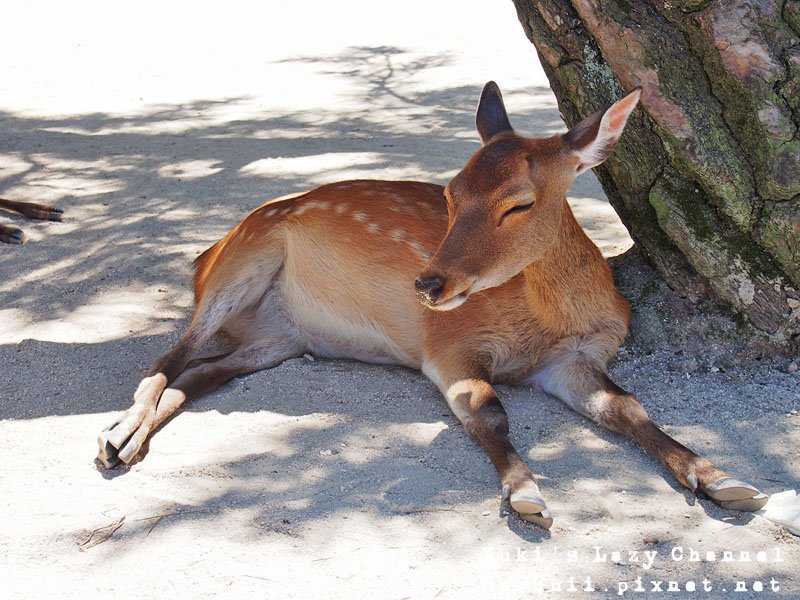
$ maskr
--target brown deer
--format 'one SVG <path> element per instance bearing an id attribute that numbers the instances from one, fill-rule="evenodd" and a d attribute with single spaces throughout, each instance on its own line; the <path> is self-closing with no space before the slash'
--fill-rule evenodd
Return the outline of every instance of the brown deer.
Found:
<path id="1" fill-rule="evenodd" d="M 61 221 L 63 212 L 59 209 L 49 205 L 45 205 L 26 202 L 14 201 L 0 198 L 0 209 L 16 213 L 29 218 L 34 219 L 57 221 Z M 0 224 L 0 242 L 15 244 L 24 244 L 27 238 L 22 230 L 8 225 Z"/>
<path id="2" fill-rule="evenodd" d="M 215 389 L 234 376 L 274 366 L 305 353 L 418 368 L 435 383 L 460 421 L 488 454 L 499 474 L 502 493 L 521 517 L 549 528 L 553 520 L 535 478 L 510 441 L 507 416 L 491 384 L 531 383 L 558 397 L 580 413 L 639 444 L 669 469 L 679 483 L 727 508 L 750 511 L 761 508 L 768 498 L 753 486 L 736 480 L 656 427 L 634 396 L 615 385 L 606 374 L 606 365 L 626 336 L 630 318 L 629 306 L 616 289 L 606 261 L 575 220 L 565 196 L 576 175 L 601 163 L 612 151 L 640 97 L 640 89 L 579 123 L 565 134 L 543 139 L 525 139 L 512 131 L 498 86 L 490 81 L 483 90 L 475 120 L 483 145 L 446 187 L 410 181 L 345 181 L 263 204 L 195 261 L 195 311 L 186 332 L 172 350 L 154 362 L 134 394 L 134 405 L 99 436 L 99 460 L 107 467 L 134 460 L 147 437 L 188 400 Z M 229 354 L 191 361 L 207 339 L 222 328 L 238 341 Z"/>

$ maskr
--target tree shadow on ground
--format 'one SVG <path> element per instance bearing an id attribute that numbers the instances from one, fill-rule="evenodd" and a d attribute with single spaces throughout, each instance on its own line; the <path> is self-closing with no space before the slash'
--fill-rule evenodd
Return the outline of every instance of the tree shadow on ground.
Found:
<path id="1" fill-rule="evenodd" d="M 564 528 L 552 534 L 522 521 L 500 503 L 496 473 L 478 446 L 469 438 L 431 384 L 412 371 L 349 362 L 295 359 L 273 370 L 247 376 L 196 402 L 190 411 L 198 415 L 220 412 L 206 426 L 210 430 L 225 420 L 271 411 L 281 423 L 232 434 L 229 447 L 219 438 L 208 441 L 209 451 L 200 458 L 187 456 L 187 465 L 171 457 L 167 469 L 161 457 L 148 457 L 118 481 L 132 477 L 132 487 L 156 485 L 166 477 L 175 496 L 169 503 L 158 501 L 160 486 L 143 503 L 149 512 L 133 514 L 144 519 L 129 524 L 114 547 L 122 548 L 146 537 L 154 522 L 148 515 L 167 515 L 157 526 L 165 531 L 185 523 L 243 518 L 252 526 L 254 539 L 266 542 L 293 536 L 301 538 L 343 516 L 354 515 L 375 524 L 402 522 L 410 536 L 425 535 L 456 560 L 469 532 L 449 528 L 453 517 L 495 520 L 528 545 L 565 535 Z M 616 535 L 635 549 L 649 548 L 649 538 L 666 549 L 691 538 L 692 530 L 665 531 L 663 518 L 698 502 L 707 516 L 735 528 L 745 524 L 750 517 L 731 518 L 732 513 L 693 496 L 675 484 L 670 474 L 630 443 L 589 423 L 552 397 L 523 388 L 502 386 L 499 390 L 510 415 L 513 440 L 541 480 L 542 489 L 555 510 L 557 527 L 597 532 L 618 521 Z M 708 453 L 715 461 L 762 486 L 761 477 L 769 475 L 789 480 L 796 476 L 795 468 L 751 445 L 744 451 L 738 423 L 696 425 L 703 410 L 689 406 L 670 427 L 698 427 L 720 445 Z M 157 454 L 180 443 L 187 432 L 180 415 L 169 427 L 183 427 L 184 432 L 161 431 Z M 728 565 L 687 565 L 687 575 L 702 571 L 722 578 Z M 345 379 L 355 391 L 344 396 L 335 391 Z M 225 459 L 232 447 L 240 447 L 240 457 Z M 197 431 L 195 444 L 207 434 Z M 439 515 L 435 521 L 426 520 L 424 515 Z M 702 441 L 681 439 L 692 446 Z M 636 540 L 624 537 L 637 532 Z"/>
<path id="2" fill-rule="evenodd" d="M 250 119 L 232 120 L 224 116 L 250 100 L 244 97 L 196 101 L 178 106 L 154 107 L 134 115 L 96 114 L 47 119 L 0 113 L 0 156 L 5 157 L 0 177 L 0 194 L 26 200 L 57 203 L 65 212 L 64 224 L 26 224 L 26 229 L 40 238 L 24 248 L 0 247 L 4 308 L 22 311 L 32 320 L 43 314 L 55 319 L 63 318 L 90 301 L 101 290 L 133 283 L 187 287 L 190 260 L 264 200 L 336 179 L 377 176 L 446 181 L 479 145 L 472 120 L 481 86 L 466 86 L 411 95 L 397 91 L 401 80 L 441 63 L 443 58 L 432 56 L 393 68 L 391 62 L 404 52 L 398 48 L 355 48 L 343 55 L 315 61 L 331 65 L 335 74 L 360 81 L 356 89 L 369 92 L 353 99 L 354 108 L 345 111 L 277 113 L 267 109 Z M 550 132 L 561 126 L 557 111 L 547 107 L 516 115 L 529 129 Z"/>

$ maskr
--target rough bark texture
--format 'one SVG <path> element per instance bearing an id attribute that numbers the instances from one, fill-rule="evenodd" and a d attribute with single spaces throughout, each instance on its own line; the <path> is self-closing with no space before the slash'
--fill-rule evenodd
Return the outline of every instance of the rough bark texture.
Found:
<path id="1" fill-rule="evenodd" d="M 708 284 L 718 297 L 775 341 L 789 341 L 800 333 L 800 77 L 800 1 L 750 0 L 514 0 L 521 23 L 536 47 L 564 117 L 570 125 L 615 100 L 636 86 L 643 86 L 642 110 L 638 110 L 612 157 L 596 171 L 611 202 L 635 239 L 673 288 L 693 296 Z"/>

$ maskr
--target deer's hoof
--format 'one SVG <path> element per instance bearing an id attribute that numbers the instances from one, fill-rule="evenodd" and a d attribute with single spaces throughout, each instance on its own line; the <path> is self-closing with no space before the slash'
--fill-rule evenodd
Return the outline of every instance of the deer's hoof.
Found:
<path id="1" fill-rule="evenodd" d="M 46 210 L 42 218 L 47 220 L 54 221 L 62 221 L 63 214 L 63 210 L 53 207 L 46 207 Z"/>
<path id="2" fill-rule="evenodd" d="M 118 454 L 118 449 L 111 444 L 108 439 L 108 431 L 103 431 L 98 437 L 99 453 L 98 451 L 97 459 L 105 468 L 110 469 L 114 468 L 119 463 Z"/>
<path id="3" fill-rule="evenodd" d="M 544 509 L 541 513 L 525 514 L 520 514 L 520 517 L 524 520 L 538 525 L 549 531 L 553 523 L 553 519 L 551 511 L 548 509 Z"/>
<path id="4" fill-rule="evenodd" d="M 509 499 L 511 506 L 514 510 L 522 515 L 540 513 L 547 508 L 546 503 L 537 490 L 527 488 L 523 488 L 511 494 Z"/>
<path id="5" fill-rule="evenodd" d="M 524 484 L 508 496 L 510 504 L 513 510 L 519 514 L 521 518 L 527 521 L 538 524 L 546 529 L 550 529 L 553 521 L 552 516 L 535 482 L 529 481 Z M 510 490 L 504 488 L 504 496 L 506 496 Z"/>
<path id="6" fill-rule="evenodd" d="M 117 421 L 100 433 L 98 438 L 99 452 L 97 458 L 106 468 L 114 468 L 120 461 L 127 464 L 133 460 L 139 452 L 151 430 L 153 421 L 152 416 L 135 405 Z"/>
<path id="7" fill-rule="evenodd" d="M 24 233 L 21 229 L 16 228 L 12 229 L 11 228 L 3 230 L 5 231 L 0 232 L 0 241 L 11 244 L 21 244 L 26 243 L 27 239 Z"/>
<path id="8" fill-rule="evenodd" d="M 750 512 L 759 510 L 765 506 L 769 497 L 750 484 L 728 477 L 724 477 L 705 487 L 705 493 L 716 503 L 726 509 Z"/>

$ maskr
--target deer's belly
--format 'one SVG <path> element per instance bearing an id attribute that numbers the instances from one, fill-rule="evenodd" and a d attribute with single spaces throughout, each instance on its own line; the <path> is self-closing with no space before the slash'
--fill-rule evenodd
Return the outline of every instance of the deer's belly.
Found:
<path id="1" fill-rule="evenodd" d="M 323 314 L 319 312 L 312 318 L 308 317 L 301 319 L 298 328 L 310 352 L 318 356 L 332 358 L 345 358 L 380 364 L 395 364 L 417 368 L 418 363 L 405 353 L 402 349 L 388 334 L 372 324 L 362 321 L 343 318 L 339 315 Z"/>
<path id="2" fill-rule="evenodd" d="M 412 324 L 414 320 L 378 302 L 354 298 L 346 288 L 326 289 L 324 294 L 314 288 L 295 282 L 283 284 L 281 292 L 283 312 L 299 337 L 311 353 L 323 357 L 352 359 L 381 364 L 395 364 L 417 368 L 420 362 L 417 356 L 421 340 Z"/>

